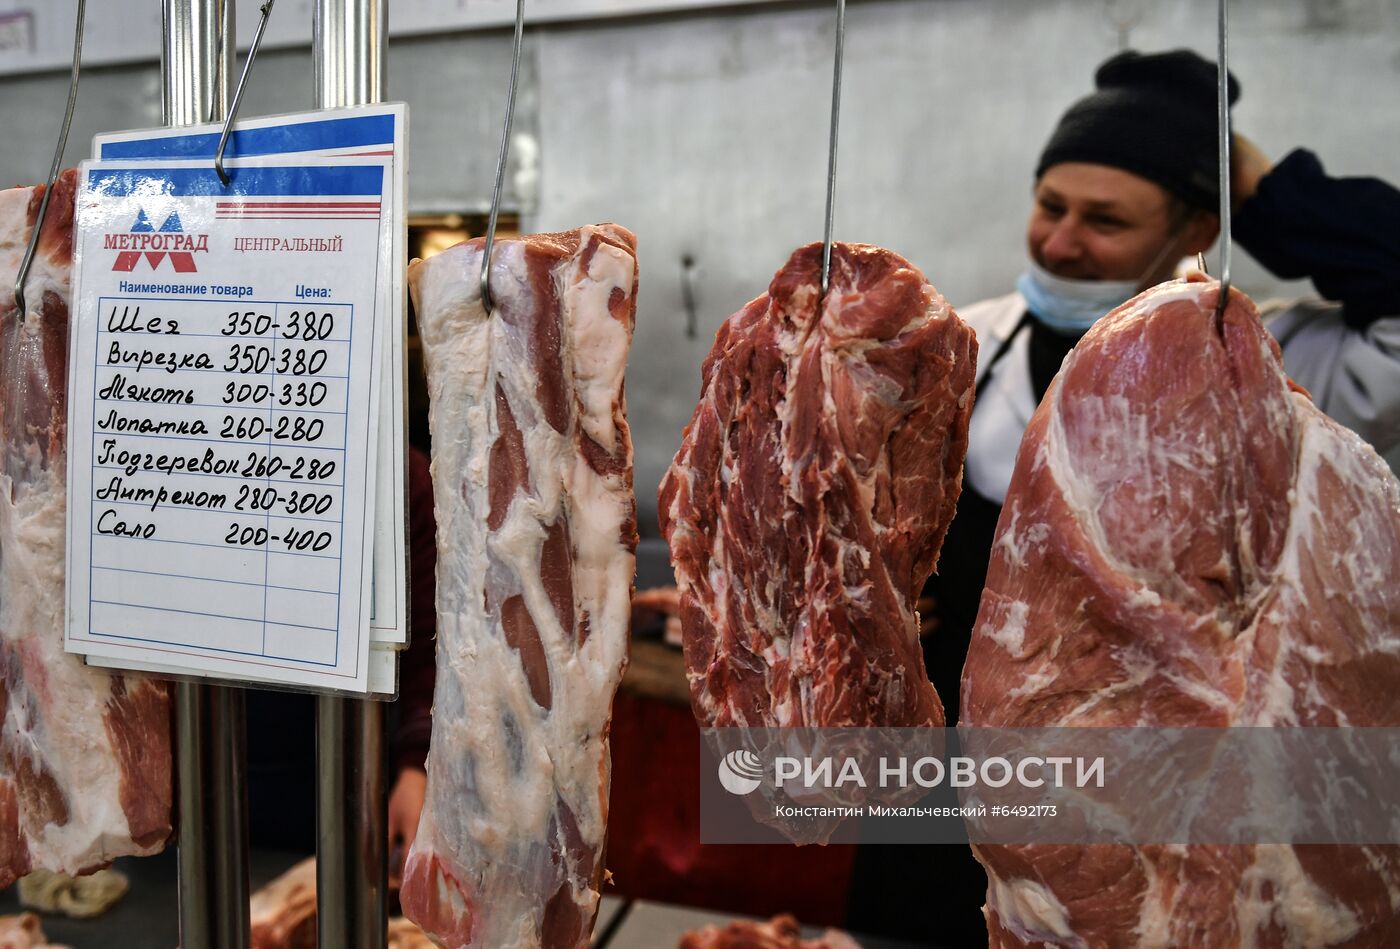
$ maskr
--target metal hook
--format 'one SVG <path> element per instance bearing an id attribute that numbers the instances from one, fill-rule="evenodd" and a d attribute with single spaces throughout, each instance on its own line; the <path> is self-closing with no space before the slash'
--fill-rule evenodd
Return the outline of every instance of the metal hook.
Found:
<path id="1" fill-rule="evenodd" d="M 830 265 L 832 246 L 836 168 L 844 38 L 845 0 L 837 0 L 837 15 L 830 128 L 829 151 L 821 280 L 821 295 L 824 299 L 829 287 Z"/>
<path id="2" fill-rule="evenodd" d="M 508 155 L 523 34 L 524 0 L 517 0 L 512 59 L 505 116 L 496 172 L 495 182 L 484 246 L 479 282 L 483 308 L 489 314 L 493 306 L 489 282 L 489 271 Z"/>
<path id="3" fill-rule="evenodd" d="M 1220 221 L 1220 290 L 1216 312 L 1217 323 L 1222 320 L 1231 286 L 1231 133 L 1227 47 L 1228 43 L 1228 0 L 1218 0 L 1218 106 Z"/>
<path id="4" fill-rule="evenodd" d="M 214 166 L 222 183 L 226 188 L 230 183 L 230 178 L 223 166 L 223 156 L 237 115 L 245 85 L 258 50 L 275 0 L 268 0 L 260 8 L 261 18 L 251 45 L 228 111 L 217 147 Z"/>
<path id="5" fill-rule="evenodd" d="M 68 99 L 57 145 L 38 211 L 36 221 L 18 271 L 14 288 L 14 297 L 18 310 L 19 319 L 23 322 L 26 310 L 24 289 L 42 231 L 51 195 L 60 167 L 75 107 L 80 74 L 80 63 L 85 21 L 85 0 L 78 0 L 77 20 Z"/>

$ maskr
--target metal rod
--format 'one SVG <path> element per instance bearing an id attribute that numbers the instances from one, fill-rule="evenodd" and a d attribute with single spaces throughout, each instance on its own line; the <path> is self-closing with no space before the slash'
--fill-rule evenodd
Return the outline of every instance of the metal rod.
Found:
<path id="1" fill-rule="evenodd" d="M 324 949 L 384 949 L 387 941 L 388 848 L 387 831 L 387 770 L 383 703 L 322 695 L 317 699 L 317 859 L 318 945 Z M 316 0 L 314 11 L 313 56 L 315 67 L 315 102 L 318 109 L 375 103 L 383 99 L 388 0 Z"/>
<path id="2" fill-rule="evenodd" d="M 1228 0 L 1218 0 L 1218 107 L 1220 222 L 1220 290 L 1216 313 L 1217 319 L 1223 318 L 1231 285 L 1231 133 L 1228 58 Z"/>
<path id="3" fill-rule="evenodd" d="M 317 799 L 317 915 L 318 945 L 323 949 L 384 949 L 387 938 L 387 901 L 388 897 L 386 751 L 383 739 L 385 704 L 380 702 L 323 696 L 318 699 L 317 759 L 319 769 Z"/>
<path id="4" fill-rule="evenodd" d="M 245 949 L 249 941 L 249 906 L 246 785 L 244 772 L 246 735 L 245 694 L 239 688 L 182 682 L 175 683 L 178 831 L 178 909 L 182 949 Z M 167 126 L 193 125 L 223 116 L 228 100 L 229 61 L 234 30 L 232 0 L 164 0 L 162 54 L 163 112 Z"/>
<path id="5" fill-rule="evenodd" d="M 480 279 L 480 290 L 483 308 L 489 313 L 493 306 L 489 282 L 489 271 L 509 150 L 510 133 L 512 124 L 520 59 L 523 40 L 524 0 L 517 0 L 512 57 L 507 100 L 493 193 L 483 251 Z"/>
<path id="6" fill-rule="evenodd" d="M 245 949 L 249 942 L 248 859 L 246 840 L 245 696 L 240 688 L 179 682 L 175 689 L 177 726 L 176 747 L 180 773 L 178 790 L 179 824 L 178 864 L 180 945 L 192 949 Z M 196 778 L 188 774 L 192 768 L 201 769 Z"/>
<path id="7" fill-rule="evenodd" d="M 261 17 L 228 111 L 217 147 L 214 165 L 217 174 L 225 187 L 229 185 L 230 179 L 223 166 L 224 153 L 237 115 L 244 89 L 266 28 L 275 0 L 267 0 L 260 9 Z"/>
<path id="8" fill-rule="evenodd" d="M 78 5 L 68 98 L 58 140 L 33 229 L 18 271 L 14 288 L 14 295 L 19 321 L 24 322 L 26 310 L 24 288 L 43 227 L 53 187 L 61 165 L 75 107 L 80 75 L 81 54 L 85 22 L 85 0 L 79 0 Z"/>
<path id="9" fill-rule="evenodd" d="M 830 265 L 833 234 L 835 189 L 844 40 L 845 0 L 837 0 L 837 15 L 830 126 L 829 149 L 821 280 L 821 293 L 824 298 L 829 288 Z"/>
<path id="10" fill-rule="evenodd" d="M 162 10 L 164 27 L 162 48 L 163 112 L 166 126 L 184 126 L 220 120 L 226 112 L 230 93 L 228 78 L 232 75 L 233 0 L 163 0 Z"/>
<path id="11" fill-rule="evenodd" d="M 384 85 L 384 55 L 387 27 L 387 0 L 316 0 L 313 15 L 313 35 L 314 101 L 317 108 L 332 108 L 382 102 Z"/>

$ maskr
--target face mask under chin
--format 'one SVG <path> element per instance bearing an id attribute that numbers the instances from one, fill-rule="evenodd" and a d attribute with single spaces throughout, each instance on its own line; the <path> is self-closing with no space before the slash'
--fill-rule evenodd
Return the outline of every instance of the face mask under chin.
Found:
<path id="1" fill-rule="evenodd" d="M 1050 328 L 1064 334 L 1079 334 L 1086 331 L 1100 318 L 1135 295 L 1140 281 L 1106 281 L 1059 278 L 1032 261 L 1017 281 L 1017 288 L 1025 299 L 1032 314 Z"/>
<path id="2" fill-rule="evenodd" d="M 1139 279 L 1110 281 L 1059 277 L 1042 267 L 1032 259 L 1017 281 L 1017 288 L 1025 299 L 1032 314 L 1049 328 L 1066 335 L 1081 335 L 1099 319 L 1137 294 L 1148 278 L 1176 247 L 1178 234 L 1174 233 Z"/>

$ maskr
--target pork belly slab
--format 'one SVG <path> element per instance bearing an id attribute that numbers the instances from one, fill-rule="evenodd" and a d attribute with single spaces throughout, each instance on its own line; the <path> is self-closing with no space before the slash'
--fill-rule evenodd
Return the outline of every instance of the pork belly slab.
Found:
<path id="1" fill-rule="evenodd" d="M 626 662 L 636 534 L 631 444 L 622 384 L 636 309 L 637 269 L 633 234 L 608 224 L 497 242 L 492 256 L 491 311 L 484 309 L 478 283 L 483 241 L 467 242 L 409 268 L 429 380 L 437 533 L 437 668 L 426 807 L 406 867 L 401 900 L 407 915 L 448 947 L 586 947 L 598 906 L 609 789 L 608 735 L 612 701 Z"/>

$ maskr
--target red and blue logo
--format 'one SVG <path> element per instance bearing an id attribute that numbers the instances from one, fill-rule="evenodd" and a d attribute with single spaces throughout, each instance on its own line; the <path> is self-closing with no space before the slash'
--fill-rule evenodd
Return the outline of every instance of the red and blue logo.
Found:
<path id="1" fill-rule="evenodd" d="M 141 208 L 129 232 L 107 234 L 103 248 L 119 250 L 111 270 L 119 272 L 132 272 L 143 257 L 154 271 L 167 259 L 177 273 L 192 273 L 197 271 L 194 253 L 208 251 L 208 234 L 187 234 L 177 211 L 172 211 L 157 230 L 152 224 L 145 211 Z"/>

